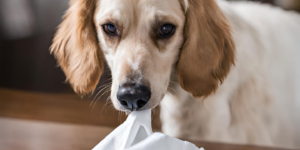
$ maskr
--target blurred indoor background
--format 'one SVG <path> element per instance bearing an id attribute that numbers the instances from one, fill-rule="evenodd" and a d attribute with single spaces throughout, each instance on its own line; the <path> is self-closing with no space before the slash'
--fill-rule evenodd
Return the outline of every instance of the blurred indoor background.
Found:
<path id="1" fill-rule="evenodd" d="M 57 26 L 58 26 L 62 19 L 64 12 L 68 7 L 68 0 L 0 0 L 0 87 L 46 92 L 73 92 L 67 84 L 63 84 L 65 78 L 60 68 L 57 68 L 54 59 L 49 53 L 49 47 Z M 300 0 L 255 0 L 280 6 L 286 9 L 300 10 Z M 103 78 L 107 79 L 107 75 L 101 79 L 104 81 Z"/>
<path id="2" fill-rule="evenodd" d="M 25 144 L 26 140 L 22 143 L 13 140 L 25 140 L 27 132 L 17 130 L 23 126 L 28 126 L 28 132 L 31 130 L 30 134 L 36 134 L 40 139 L 42 136 L 35 132 L 45 132 L 30 122 L 20 122 L 20 124 L 15 126 L 16 132 L 24 132 L 23 139 L 21 135 L 16 136 L 9 134 L 10 130 L 10 125 L 15 121 L 6 118 L 16 118 L 46 121 L 55 122 L 60 122 L 81 125 L 79 126 L 67 128 L 62 127 L 58 128 L 53 127 L 45 128 L 50 130 L 78 132 L 78 134 L 70 134 L 54 140 L 67 140 L 72 141 L 75 136 L 83 136 L 93 134 L 98 134 L 95 132 L 103 132 L 104 135 L 110 132 L 110 128 L 104 131 L 101 129 L 94 129 L 94 126 L 100 126 L 115 127 L 122 122 L 123 118 L 110 107 L 105 104 L 105 96 L 99 100 L 98 104 L 94 108 L 94 103 L 90 106 L 95 96 L 88 97 L 83 100 L 76 96 L 68 84 L 64 83 L 65 77 L 60 68 L 58 68 L 54 59 L 49 53 L 49 48 L 57 26 L 62 21 L 62 17 L 68 6 L 69 0 L 0 0 L 0 149 L 6 148 L 11 150 L 20 148 L 35 149 Z M 300 0 L 254 0 L 279 6 L 285 9 L 300 11 Z M 70 146 L 74 149 L 82 149 L 91 148 L 101 139 L 103 135 L 95 136 L 94 135 L 89 138 L 83 139 L 66 146 Z M 106 70 L 98 86 L 100 86 L 109 81 L 109 71 Z M 81 147 L 77 144 L 83 141 L 87 147 Z M 159 130 L 159 122 L 154 122 L 156 129 Z M 84 128 L 85 125 L 93 125 L 93 127 Z M 48 134 L 46 138 L 50 138 L 55 135 Z M 45 142 L 39 145 L 44 146 L 50 143 Z M 58 149 L 63 149 L 60 147 L 51 147 Z M 19 143 L 14 146 L 14 142 Z M 41 121 L 37 124 L 43 124 Z"/>
<path id="3" fill-rule="evenodd" d="M 49 53 L 49 47 L 56 29 L 56 28 L 62 20 L 62 17 L 65 11 L 68 7 L 68 0 L 0 0 L 0 79 L 0 87 L 46 92 L 72 92 L 71 88 L 66 84 L 63 84 L 65 78 L 60 68 L 57 68 L 54 59 Z M 300 10 L 300 0 L 255 0 L 280 6 L 286 9 Z"/>

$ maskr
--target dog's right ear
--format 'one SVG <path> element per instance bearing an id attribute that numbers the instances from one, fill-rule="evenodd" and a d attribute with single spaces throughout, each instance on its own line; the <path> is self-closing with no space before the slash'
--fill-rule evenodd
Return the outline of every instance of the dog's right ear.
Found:
<path id="1" fill-rule="evenodd" d="M 71 0 L 70 7 L 66 13 L 64 17 L 64 21 L 60 25 L 57 32 L 54 37 L 52 46 L 50 47 L 51 51 L 57 59 L 58 63 L 63 70 L 66 76 L 66 80 L 70 83 L 76 93 L 81 95 L 85 95 L 93 91 L 96 87 L 101 75 L 103 71 L 104 66 L 102 61 L 102 57 L 103 57 L 98 44 L 95 27 L 94 28 L 93 17 L 94 13 L 96 4 L 96 0 Z"/>
<path id="2" fill-rule="evenodd" d="M 181 3 L 186 14 L 186 21 L 184 33 L 185 39 L 181 52 L 177 67 L 177 73 L 179 82 L 182 88 L 190 93 L 195 97 L 207 96 L 214 92 L 218 88 L 219 84 L 223 82 L 229 72 L 232 65 L 234 65 L 235 59 L 235 46 L 231 32 L 231 28 L 226 18 L 217 4 L 215 0 L 180 0 Z"/>

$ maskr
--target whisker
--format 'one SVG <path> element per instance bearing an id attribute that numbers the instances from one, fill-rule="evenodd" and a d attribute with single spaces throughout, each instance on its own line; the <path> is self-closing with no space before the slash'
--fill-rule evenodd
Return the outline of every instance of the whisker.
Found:
<path id="1" fill-rule="evenodd" d="M 107 114 L 106 110 L 108 109 L 106 109 L 110 101 L 109 102 L 109 98 L 110 96 L 107 98 L 106 98 L 105 102 L 106 101 L 103 107 L 102 106 L 101 115 L 103 112 L 103 108 L 105 112 L 105 114 Z"/>
<path id="2" fill-rule="evenodd" d="M 107 110 L 111 108 L 109 107 L 113 107 L 113 104 L 112 103 L 108 103 L 108 108 L 107 106 L 106 112 L 107 114 Z M 113 111 L 113 115 L 114 113 L 116 111 Z"/>
<path id="3" fill-rule="evenodd" d="M 109 83 L 104 83 L 104 84 L 98 87 L 99 88 L 103 87 L 107 85 L 112 84 L 112 82 L 107 82 Z"/>
<path id="4" fill-rule="evenodd" d="M 105 84 L 101 86 L 103 88 L 101 89 L 97 92 L 97 93 L 95 97 L 97 97 L 100 92 L 107 88 L 111 86 L 111 83 L 106 83 L 108 84 Z M 99 86 L 98 90 L 100 88 Z"/>
<path id="5" fill-rule="evenodd" d="M 111 97 L 109 95 L 106 100 L 106 108 L 105 112 L 107 115 L 107 111 L 111 105 L 112 107 L 113 105 L 113 104 L 111 100 Z"/>
<path id="6" fill-rule="evenodd" d="M 113 83 L 112 82 L 106 83 L 96 88 L 98 89 L 102 87 L 106 86 Z"/>
<path id="7" fill-rule="evenodd" d="M 111 90 L 110 86 L 109 88 L 105 88 L 107 89 L 98 97 L 101 97 L 111 91 Z"/>
<path id="8" fill-rule="evenodd" d="M 102 91 L 108 87 L 110 86 L 108 85 L 106 85 L 106 86 L 102 88 L 102 89 L 98 91 L 91 104 L 90 103 L 90 107 L 93 103 L 95 99 L 96 97 L 97 99 L 97 97 L 101 92 Z"/>
<path id="9" fill-rule="evenodd" d="M 108 88 L 108 90 L 107 90 L 100 95 L 97 99 L 93 105 L 93 109 L 94 108 L 98 100 L 105 94 L 110 91 L 108 87 L 106 87 L 106 90 Z"/>
<path id="10" fill-rule="evenodd" d="M 96 98 L 97 100 L 97 97 L 101 92 L 111 86 L 107 86 L 105 87 L 100 90 L 99 91 L 94 98 L 91 103 L 89 107 L 91 107 L 93 104 L 95 100 Z"/>
<path id="11" fill-rule="evenodd" d="M 93 110 L 97 102 L 97 101 L 101 98 L 97 99 L 93 105 L 91 112 Z"/>

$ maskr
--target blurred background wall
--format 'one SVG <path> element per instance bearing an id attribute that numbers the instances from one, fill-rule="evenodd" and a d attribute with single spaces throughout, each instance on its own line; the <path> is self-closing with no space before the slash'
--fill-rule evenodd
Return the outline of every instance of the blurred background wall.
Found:
<path id="1" fill-rule="evenodd" d="M 56 67 L 56 63 L 53 58 L 49 53 L 49 48 L 57 25 L 61 22 L 61 18 L 68 6 L 68 0 L 0 0 L 0 77 L 0 87 L 14 88 L 26 90 L 30 90 L 48 92 L 54 92 L 71 91 L 68 85 L 61 83 L 66 79 L 60 69 Z"/>
<path id="2" fill-rule="evenodd" d="M 73 92 L 68 84 L 63 84 L 65 77 L 60 68 L 56 67 L 56 63 L 53 57 L 49 53 L 49 48 L 57 26 L 62 20 L 63 13 L 68 7 L 69 0 L 0 0 L 0 87 L 47 92 Z M 286 9 L 300 10 L 300 0 L 254 0 L 259 2 L 269 3 L 280 6 Z M 109 76 L 105 72 L 100 84 L 104 82 Z"/>
<path id="3" fill-rule="evenodd" d="M 1 32 L 1 37 L 7 39 L 16 39 L 25 38 L 29 36 L 40 34 L 51 31 L 54 31 L 57 26 L 61 21 L 62 16 L 64 12 L 68 7 L 69 0 L 0 0 L 0 4 Z"/>

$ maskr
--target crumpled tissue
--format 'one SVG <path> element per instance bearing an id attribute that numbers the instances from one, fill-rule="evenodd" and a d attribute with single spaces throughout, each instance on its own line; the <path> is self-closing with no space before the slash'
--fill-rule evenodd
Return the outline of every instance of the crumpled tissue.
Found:
<path id="1" fill-rule="evenodd" d="M 194 144 L 174 138 L 173 138 L 162 133 L 152 133 L 151 120 L 151 109 L 147 110 L 137 111 L 132 112 L 124 123 L 118 127 L 112 132 L 96 146 L 91 150 L 205 150 L 202 148 L 197 148 Z"/>

